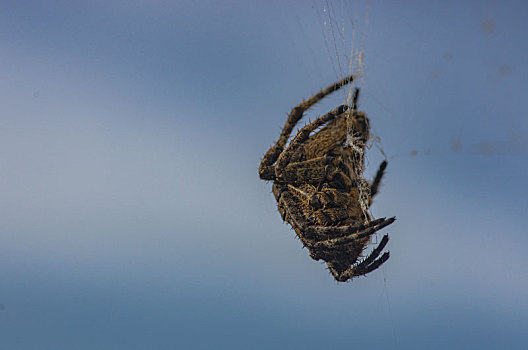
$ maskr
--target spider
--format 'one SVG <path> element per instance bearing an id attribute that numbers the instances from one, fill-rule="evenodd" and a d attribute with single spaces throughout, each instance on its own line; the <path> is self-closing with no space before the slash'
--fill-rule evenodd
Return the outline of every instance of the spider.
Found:
<path id="1" fill-rule="evenodd" d="M 371 185 L 362 176 L 364 168 L 364 155 L 367 141 L 370 137 L 369 120 L 365 113 L 357 110 L 357 104 L 359 89 L 355 88 L 351 106 L 342 105 L 302 127 L 286 146 L 293 129 L 303 116 L 304 112 L 328 95 L 353 81 L 355 76 L 350 75 L 326 88 L 294 107 L 288 117 L 278 140 L 265 154 L 259 168 L 260 179 L 273 181 L 272 191 L 277 201 L 279 214 L 292 226 L 301 242 L 309 251 L 312 259 L 325 261 L 331 274 L 339 282 L 347 281 L 355 277 L 365 275 L 377 269 L 389 259 L 389 252 L 381 253 L 390 238 L 385 234 L 377 246 L 366 258 L 362 259 L 362 254 L 369 243 L 372 235 L 395 221 L 395 217 L 374 219 L 367 213 L 372 199 L 376 195 L 387 164 L 386 160 L 382 162 Z"/>

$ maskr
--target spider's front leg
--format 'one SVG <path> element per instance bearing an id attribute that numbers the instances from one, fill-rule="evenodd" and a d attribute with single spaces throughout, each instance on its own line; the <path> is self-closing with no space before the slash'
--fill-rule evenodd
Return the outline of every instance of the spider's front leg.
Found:
<path id="1" fill-rule="evenodd" d="M 349 75 L 343 79 L 334 83 L 313 96 L 294 107 L 288 116 L 279 138 L 269 149 L 264 156 L 259 167 L 259 174 L 261 179 L 268 180 L 275 180 L 275 175 L 274 164 L 284 149 L 293 129 L 303 116 L 304 112 L 328 95 L 335 91 L 352 82 L 354 79 L 354 75 Z"/>
<path id="2" fill-rule="evenodd" d="M 335 119 L 347 111 L 349 107 L 345 105 L 342 105 L 301 128 L 297 134 L 292 140 L 286 149 L 278 157 L 275 169 L 276 174 L 280 173 L 290 162 L 292 157 L 296 152 L 302 144 L 308 140 L 312 132 L 326 124 L 330 121 Z"/>

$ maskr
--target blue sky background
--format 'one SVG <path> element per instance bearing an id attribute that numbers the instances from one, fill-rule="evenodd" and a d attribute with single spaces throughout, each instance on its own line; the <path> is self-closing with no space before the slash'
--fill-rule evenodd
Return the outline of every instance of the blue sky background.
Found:
<path id="1" fill-rule="evenodd" d="M 525 349 L 528 342 L 527 186 L 528 124 L 526 116 L 528 41 L 527 6 L 521 1 L 410 2 L 201 1 L 102 1 L 2 1 L 0 12 L 0 349 L 275 349 L 366 348 L 395 349 Z M 396 216 L 398 221 L 383 231 L 390 233 L 391 259 L 380 269 L 351 283 L 336 284 L 321 263 L 312 260 L 277 212 L 270 184 L 259 180 L 256 169 L 264 152 L 278 136 L 287 113 L 295 104 L 340 77 L 336 61 L 328 18 L 345 27 L 345 44 L 362 44 L 365 65 L 360 105 L 367 112 L 389 160 L 389 169 L 372 211 L 376 217 Z M 344 101 L 338 93 L 309 114 L 312 119 Z M 365 176 L 372 177 L 383 156 L 374 146 Z M 338 55 L 348 51 L 336 44 Z"/>

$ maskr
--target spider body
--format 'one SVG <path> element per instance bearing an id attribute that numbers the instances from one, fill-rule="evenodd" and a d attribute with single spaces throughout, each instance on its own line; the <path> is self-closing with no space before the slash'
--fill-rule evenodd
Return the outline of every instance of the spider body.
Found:
<path id="1" fill-rule="evenodd" d="M 395 218 L 373 220 L 367 211 L 383 176 L 387 163 L 382 163 L 372 184 L 363 179 L 365 146 L 370 136 L 369 121 L 366 114 L 357 110 L 357 100 L 359 89 L 355 90 L 352 106 L 341 106 L 309 123 L 299 130 L 295 137 L 286 145 L 293 129 L 302 117 L 305 111 L 329 94 L 352 82 L 354 76 L 349 76 L 335 83 L 294 107 L 289 115 L 278 141 L 267 151 L 259 167 L 259 174 L 261 179 L 273 181 L 273 191 L 282 218 L 290 224 L 303 244 L 309 251 L 312 258 L 316 260 L 324 260 L 336 281 L 346 281 L 354 277 L 364 275 L 378 268 L 390 257 L 388 252 L 380 255 L 388 241 L 388 235 L 384 236 L 376 248 L 364 259 L 360 261 L 363 252 L 369 243 L 372 234 L 394 222 Z"/>

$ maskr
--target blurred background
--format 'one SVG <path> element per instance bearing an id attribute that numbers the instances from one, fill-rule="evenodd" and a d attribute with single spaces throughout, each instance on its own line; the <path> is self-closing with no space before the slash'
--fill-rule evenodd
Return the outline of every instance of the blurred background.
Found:
<path id="1" fill-rule="evenodd" d="M 522 1 L 408 1 L 404 3 L 364 1 L 56 1 L 2 1 L 0 12 L 0 349 L 308 349 L 367 348 L 390 349 L 526 349 L 528 316 L 527 147 L 526 89 L 528 41 L 527 5 Z M 278 136 L 291 107 L 347 73 L 350 53 L 362 52 L 360 108 L 368 112 L 377 141 L 370 151 L 365 176 L 370 179 L 385 156 L 390 164 L 372 211 L 375 217 L 397 216 L 397 221 L 377 235 L 389 232 L 391 259 L 374 273 L 347 283 L 336 283 L 321 262 L 313 261 L 277 211 L 270 184 L 258 179 L 257 169 L 263 154 Z M 337 93 L 307 114 L 311 120 L 344 102 L 345 94 Z"/>

